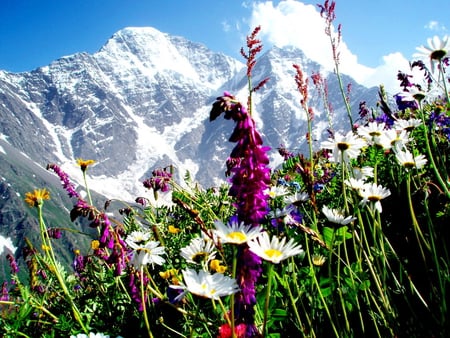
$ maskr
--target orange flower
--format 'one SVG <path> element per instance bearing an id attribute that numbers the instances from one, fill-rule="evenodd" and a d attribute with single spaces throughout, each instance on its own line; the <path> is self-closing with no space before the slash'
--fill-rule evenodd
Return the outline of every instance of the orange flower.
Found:
<path id="1" fill-rule="evenodd" d="M 84 160 L 80 158 L 78 158 L 77 161 L 77 163 L 80 167 L 83 172 L 85 172 L 86 171 L 88 166 L 94 164 L 95 162 L 95 160 Z"/>
<path id="2" fill-rule="evenodd" d="M 44 202 L 42 201 L 44 200 L 48 200 L 50 199 L 50 195 L 48 191 L 44 188 L 45 189 L 37 189 L 32 192 L 27 192 L 25 195 L 25 202 L 31 207 L 37 207 Z"/>

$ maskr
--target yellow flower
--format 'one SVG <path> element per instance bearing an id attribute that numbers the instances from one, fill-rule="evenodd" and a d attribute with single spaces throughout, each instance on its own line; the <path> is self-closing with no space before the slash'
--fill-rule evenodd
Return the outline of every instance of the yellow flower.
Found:
<path id="1" fill-rule="evenodd" d="M 312 261 L 313 265 L 317 266 L 321 266 L 325 263 L 326 259 L 327 258 L 322 255 L 318 254 L 313 254 L 311 258 L 312 258 Z"/>
<path id="2" fill-rule="evenodd" d="M 170 278 L 175 278 L 175 280 L 178 273 L 178 270 L 177 270 L 173 268 L 162 272 L 159 272 L 159 276 L 160 274 L 161 278 L 166 279 L 166 280 Z"/>
<path id="3" fill-rule="evenodd" d="M 220 264 L 220 260 L 214 259 L 212 261 L 211 259 L 210 266 L 211 270 L 212 270 L 218 273 L 224 273 L 227 269 L 227 267 Z"/>
<path id="4" fill-rule="evenodd" d="M 176 226 L 170 225 L 168 227 L 168 232 L 172 234 L 178 234 L 181 230 L 181 229 L 174 227 Z"/>
<path id="5" fill-rule="evenodd" d="M 91 246 L 92 250 L 98 250 L 100 246 L 100 242 L 97 240 L 92 240 L 91 242 Z"/>
<path id="6" fill-rule="evenodd" d="M 49 249 L 51 248 L 47 245 L 42 244 L 44 245 L 42 245 L 42 250 L 47 251 L 51 250 Z"/>
<path id="7" fill-rule="evenodd" d="M 83 172 L 85 172 L 86 171 L 88 166 L 94 164 L 95 162 L 95 160 L 84 160 L 80 158 L 78 158 L 77 161 L 77 163 L 80 167 Z"/>
<path id="8" fill-rule="evenodd" d="M 37 189 L 32 192 L 27 192 L 25 195 L 25 202 L 31 207 L 36 207 L 43 203 L 43 200 L 48 200 L 50 199 L 50 195 L 48 191 L 44 188 L 45 189 Z"/>

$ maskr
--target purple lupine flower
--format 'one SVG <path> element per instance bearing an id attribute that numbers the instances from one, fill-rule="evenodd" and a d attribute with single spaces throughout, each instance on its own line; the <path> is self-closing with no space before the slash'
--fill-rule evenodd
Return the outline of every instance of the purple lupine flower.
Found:
<path id="1" fill-rule="evenodd" d="M 143 182 L 144 187 L 149 188 L 147 189 L 152 189 L 156 192 L 160 190 L 162 192 L 167 192 L 170 188 L 169 184 L 172 178 L 172 173 L 171 173 L 164 168 L 165 169 L 156 169 L 152 171 L 153 178 L 147 179 Z"/>
<path id="2" fill-rule="evenodd" d="M 6 257 L 9 262 L 11 271 L 11 274 L 17 274 L 19 270 L 18 265 L 15 259 L 11 254 L 7 254 Z"/>
<path id="3" fill-rule="evenodd" d="M 130 280 L 128 286 L 129 284 L 130 295 L 133 300 L 138 304 L 138 308 L 141 313 L 142 313 L 144 304 L 142 304 L 142 298 L 140 290 L 140 283 L 142 282 L 144 286 L 144 290 L 146 290 L 145 286 L 149 283 L 149 279 L 147 275 L 145 274 L 141 274 L 140 270 L 135 272 L 136 273 L 131 273 L 129 274 Z M 144 302 L 146 302 L 148 297 L 148 294 L 144 291 L 145 292 L 144 297 Z"/>
<path id="4" fill-rule="evenodd" d="M 397 78 L 400 82 L 400 86 L 404 88 L 402 89 L 407 92 L 408 88 L 413 86 L 414 85 L 410 82 L 410 78 L 414 77 L 413 76 L 402 72 L 400 71 L 398 71 Z"/>
<path id="5" fill-rule="evenodd" d="M 115 269 L 115 272 L 117 276 L 121 275 L 123 270 L 126 266 L 127 260 L 127 246 L 125 242 L 121 237 L 119 229 L 113 228 L 106 214 L 102 213 L 98 216 L 102 224 L 101 236 L 99 240 L 100 244 L 100 247 L 105 248 L 105 247 L 110 250 L 109 255 L 105 260 L 108 264 L 114 265 Z M 98 253 L 101 253 L 100 249 Z"/>
<path id="6" fill-rule="evenodd" d="M 62 235 L 61 229 L 57 228 L 49 228 L 47 231 L 49 237 L 55 239 L 60 239 Z"/>
<path id="7" fill-rule="evenodd" d="M 147 199 L 143 197 L 137 197 L 135 200 L 136 203 L 140 204 L 145 207 L 147 204 Z"/>
<path id="8" fill-rule="evenodd" d="M 269 160 L 267 155 L 268 147 L 263 147 L 262 138 L 256 129 L 255 123 L 241 103 L 228 93 L 224 93 L 213 105 L 210 116 L 211 122 L 223 113 L 226 119 L 232 119 L 237 123 L 229 140 L 236 143 L 227 162 L 227 172 L 232 175 L 230 181 L 232 185 L 229 191 L 229 195 L 235 197 L 236 214 L 238 221 L 254 226 L 260 226 L 268 212 L 268 196 L 266 192 L 270 183 L 270 170 L 268 166 Z M 245 323 L 247 328 L 246 337 L 253 337 L 258 334 L 254 321 L 254 305 L 256 304 L 255 285 L 262 271 L 261 266 L 262 260 L 245 246 L 238 251 L 237 280 L 241 291 L 237 295 L 235 308 L 237 321 L 241 323 Z"/>
<path id="9" fill-rule="evenodd" d="M 68 192 L 69 197 L 73 197 L 80 198 L 80 196 L 76 190 L 75 185 L 71 182 L 69 177 L 68 174 L 63 171 L 62 170 L 58 165 L 52 163 L 47 165 L 47 170 L 51 169 L 58 175 L 60 179 L 63 184 L 63 188 Z"/>
<path id="10" fill-rule="evenodd" d="M 294 157 L 294 154 L 286 149 L 286 148 L 282 143 L 278 149 L 279 154 L 286 160 L 290 158 Z"/>
<path id="11" fill-rule="evenodd" d="M 0 297 L 0 301 L 8 301 L 10 300 L 8 286 L 8 284 L 5 280 L 2 285 Z"/>
<path id="12" fill-rule="evenodd" d="M 79 274 L 83 273 L 86 265 L 86 257 L 80 254 L 78 250 L 75 253 L 75 257 L 72 263 L 72 266 L 77 274 Z"/>

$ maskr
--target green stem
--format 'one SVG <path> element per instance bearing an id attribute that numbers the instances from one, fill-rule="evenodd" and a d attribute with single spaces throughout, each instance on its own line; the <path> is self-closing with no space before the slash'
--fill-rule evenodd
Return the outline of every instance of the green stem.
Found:
<path id="1" fill-rule="evenodd" d="M 333 54 L 335 65 L 335 71 L 339 86 L 340 91 L 344 102 L 350 124 L 350 127 L 352 131 L 354 128 L 353 120 L 351 112 L 351 108 L 349 104 L 348 100 L 345 94 L 344 88 L 341 75 L 339 69 L 339 65 L 338 56 L 334 53 L 336 53 L 337 46 L 335 46 L 335 42 L 333 38 L 330 33 L 330 40 L 331 44 L 333 47 Z"/>
<path id="2" fill-rule="evenodd" d="M 428 200 L 425 199 L 424 204 L 426 215 L 428 220 L 427 225 L 428 223 L 429 232 L 430 236 L 431 250 L 435 266 L 435 269 L 437 274 L 440 292 L 441 308 L 441 321 L 443 325 L 446 319 L 445 313 L 447 313 L 446 292 L 445 282 L 446 279 L 445 274 L 443 277 L 443 272 L 446 269 L 442 269 L 440 264 L 436 246 L 435 241 L 436 236 L 431 218 L 430 213 L 428 206 Z"/>
<path id="3" fill-rule="evenodd" d="M 445 76 L 442 60 L 443 59 L 439 59 L 439 73 L 440 73 L 439 77 L 442 77 L 442 81 L 444 89 L 444 90 L 446 97 L 448 103 L 450 103 L 450 99 L 448 90 L 447 89 L 446 81 Z"/>
<path id="4" fill-rule="evenodd" d="M 284 279 L 283 279 L 286 289 L 288 293 L 289 299 L 292 305 L 292 309 L 293 309 L 296 320 L 297 320 L 299 329 L 302 330 L 303 326 L 301 318 L 298 311 L 296 302 L 294 298 L 291 290 L 289 284 L 289 280 L 287 280 L 288 276 L 284 274 Z M 309 317 L 306 311 L 305 314 L 309 325 L 310 326 L 312 335 L 315 336 Z"/>
<path id="5" fill-rule="evenodd" d="M 143 310 L 144 320 L 147 330 L 148 334 L 150 338 L 153 338 L 153 335 L 151 331 L 149 321 L 148 322 L 147 308 L 145 296 L 143 279 L 143 275 L 144 271 L 143 272 L 143 267 L 141 264 L 140 270 L 140 274 L 139 278 L 140 282 L 141 300 Z"/>
<path id="6" fill-rule="evenodd" d="M 42 206 L 43 208 L 43 202 L 38 204 L 37 211 L 38 209 L 38 217 L 40 228 L 42 243 L 44 247 L 43 248 L 49 262 L 49 267 L 56 277 L 63 291 L 71 306 L 75 319 L 79 324 L 82 329 L 86 334 L 88 331 L 82 320 L 82 316 L 73 300 L 71 295 L 60 272 L 58 265 L 56 264 L 56 260 L 51 242 L 43 217 Z"/>
<path id="7" fill-rule="evenodd" d="M 329 309 L 325 299 L 323 295 L 315 272 L 313 268 L 313 264 L 311 260 L 311 256 L 310 251 L 308 239 L 307 235 L 305 234 L 306 240 L 305 238 L 306 255 L 308 258 L 309 265 L 312 270 L 312 275 L 313 281 L 319 295 L 319 297 L 322 303 L 326 313 L 330 321 L 330 324 L 336 337 L 340 338 L 340 335 L 335 325 Z M 329 249 L 332 250 L 332 248 Z"/>
<path id="8" fill-rule="evenodd" d="M 416 217 L 415 214 L 414 208 L 411 195 L 411 175 L 408 171 L 407 176 L 407 180 L 406 185 L 408 205 L 413 225 L 413 227 L 422 257 L 423 260 L 426 265 L 426 260 L 424 251 L 422 245 L 422 241 L 426 248 L 427 248 L 429 252 L 431 250 L 430 245 L 426 240 L 421 230 Z"/>
<path id="9" fill-rule="evenodd" d="M 87 183 L 86 171 L 84 169 L 83 173 L 83 177 L 84 183 L 86 190 L 88 198 L 88 201 L 90 205 L 93 205 L 93 202 L 91 196 L 90 190 Z"/>
<path id="10" fill-rule="evenodd" d="M 342 312 L 344 316 L 345 324 L 345 328 L 348 334 L 349 332 L 350 334 L 350 325 L 348 319 L 345 303 L 345 299 L 344 299 L 342 290 L 341 277 L 340 272 L 341 274 L 341 268 L 340 259 L 338 259 L 337 262 L 337 274 L 336 278 L 338 285 L 338 289 L 339 299 L 341 304 Z M 342 243 L 340 243 L 337 249 L 337 254 L 339 258 L 341 255 L 340 250 Z"/>
<path id="11" fill-rule="evenodd" d="M 445 183 L 443 179 L 439 172 L 435 162 L 433 154 L 431 149 L 429 137 L 426 120 L 425 119 L 425 114 L 422 108 L 422 105 L 420 101 L 419 104 L 419 109 L 421 113 L 422 122 L 423 126 L 424 139 L 425 141 L 426 151 L 431 164 L 431 168 L 433 171 L 440 186 L 444 192 L 447 198 L 450 199 L 450 192 L 446 182 Z"/>
<path id="12" fill-rule="evenodd" d="M 232 338 L 236 338 L 235 327 L 235 294 L 230 295 L 231 321 L 231 326 L 230 324 L 232 334 Z M 233 251 L 232 272 L 232 278 L 234 279 L 236 278 L 237 262 L 237 250 L 238 250 L 236 246 L 233 246 Z"/>
<path id="13" fill-rule="evenodd" d="M 265 301 L 264 313 L 263 326 L 262 332 L 265 337 L 268 333 L 266 332 L 267 328 L 267 322 L 269 306 L 270 299 L 271 293 L 272 280 L 273 276 L 273 271 L 274 265 L 270 263 L 268 268 L 267 275 L 268 280 L 267 283 Z"/>

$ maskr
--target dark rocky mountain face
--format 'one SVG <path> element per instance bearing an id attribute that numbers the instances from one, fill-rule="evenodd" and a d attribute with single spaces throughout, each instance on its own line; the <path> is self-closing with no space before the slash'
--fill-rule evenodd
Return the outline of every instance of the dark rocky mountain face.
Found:
<path id="1" fill-rule="evenodd" d="M 57 163 L 76 181 L 81 182 L 81 175 L 74 163 L 76 158 L 93 159 L 98 163 L 89 170 L 91 188 L 110 198 L 132 199 L 145 192 L 141 182 L 157 167 L 174 165 L 181 178 L 187 171 L 204 186 L 211 186 L 224 179 L 224 164 L 233 145 L 227 141 L 233 127 L 232 122 L 221 119 L 209 123 L 209 111 L 216 97 L 228 90 L 245 103 L 247 98 L 247 80 L 243 63 L 220 53 L 214 53 L 204 46 L 179 37 L 170 36 L 151 28 L 126 28 L 113 35 L 101 49 L 92 55 L 81 53 L 61 58 L 48 65 L 26 73 L 12 73 L 0 71 L 0 137 L 7 150 L 0 151 L 3 172 L 0 235 L 14 237 L 13 243 L 18 243 L 20 229 L 27 227 L 31 221 L 24 215 L 23 198 L 26 191 L 39 183 L 34 180 L 50 161 Z M 255 96 L 254 117 L 264 137 L 264 143 L 272 148 L 271 156 L 276 164 L 281 158 L 275 149 L 281 144 L 298 151 L 305 150 L 306 114 L 301 108 L 300 97 L 295 87 L 293 63 L 299 64 L 307 77 L 320 71 L 328 83 L 330 101 L 333 107 L 332 121 L 334 129 L 349 129 L 347 117 L 334 74 L 323 72 L 320 65 L 307 59 L 299 49 L 275 47 L 261 55 L 254 70 L 254 83 L 268 76 L 270 80 Z M 327 137 L 328 117 L 323 112 L 323 104 L 310 83 L 310 104 L 316 112 L 314 123 L 314 137 L 318 146 L 321 138 Z M 352 84 L 351 101 L 355 113 L 361 99 L 370 103 L 376 99 L 376 88 L 368 89 L 343 76 L 343 82 Z M 11 163 L 10 159 L 19 154 L 22 159 Z M 29 185 L 15 185 L 26 180 Z M 51 175 L 45 174 L 45 183 Z M 23 165 L 28 171 L 20 170 Z"/>

